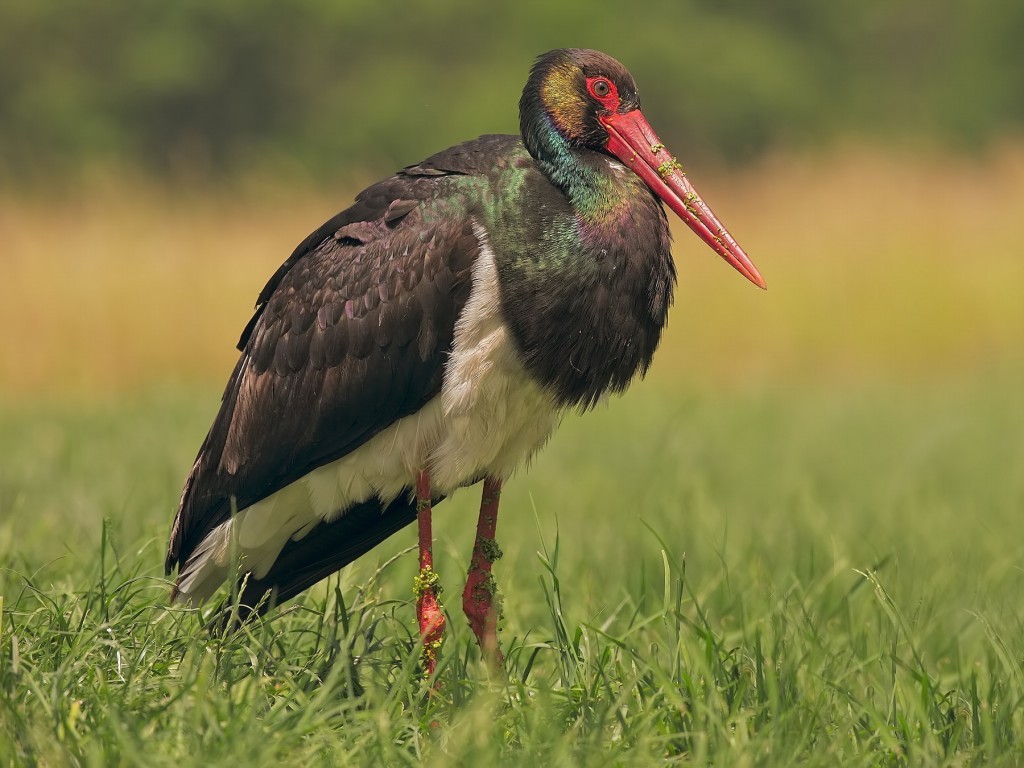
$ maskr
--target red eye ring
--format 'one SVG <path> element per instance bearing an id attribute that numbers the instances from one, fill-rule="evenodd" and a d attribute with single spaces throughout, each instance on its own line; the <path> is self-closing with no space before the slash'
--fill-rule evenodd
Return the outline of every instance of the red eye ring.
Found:
<path id="1" fill-rule="evenodd" d="M 601 76 L 586 78 L 586 85 L 589 95 L 596 100 L 606 109 L 613 111 L 618 109 L 620 100 L 616 85 L 612 81 L 605 77 Z"/>

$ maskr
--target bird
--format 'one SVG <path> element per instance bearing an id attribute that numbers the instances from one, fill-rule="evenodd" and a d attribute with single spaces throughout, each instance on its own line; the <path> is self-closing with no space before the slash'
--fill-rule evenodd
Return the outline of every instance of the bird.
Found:
<path id="1" fill-rule="evenodd" d="M 176 572 L 170 600 L 200 606 L 226 581 L 237 580 L 237 610 L 254 616 L 299 594 L 414 522 L 418 523 L 419 570 L 414 583 L 424 672 L 433 675 L 446 625 L 432 553 L 432 508 L 459 489 L 482 482 L 480 513 L 461 606 L 485 658 L 500 666 L 493 562 L 502 555 L 495 536 L 502 485 L 544 445 L 566 412 L 587 410 L 647 372 L 662 335 L 676 283 L 666 206 L 729 264 L 762 290 L 766 284 L 749 258 L 695 190 L 678 159 L 667 150 L 643 115 L 634 78 L 619 61 L 597 50 L 561 48 L 536 58 L 520 98 L 520 135 L 487 135 L 453 146 L 368 187 L 346 208 L 307 236 L 266 283 L 237 345 L 240 353 L 211 426 L 187 477 L 172 526 L 165 563 L 167 575 Z"/>

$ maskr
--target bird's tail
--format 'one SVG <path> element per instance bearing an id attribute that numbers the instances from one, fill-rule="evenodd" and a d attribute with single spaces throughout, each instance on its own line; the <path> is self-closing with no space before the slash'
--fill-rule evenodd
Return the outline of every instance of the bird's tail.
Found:
<path id="1" fill-rule="evenodd" d="M 344 567 L 416 519 L 416 504 L 406 492 L 385 506 L 377 499 L 368 500 L 353 507 L 335 520 L 319 523 L 300 539 L 288 541 L 265 576 L 258 579 L 249 574 L 239 580 L 237 597 L 230 598 L 222 605 L 214 625 L 214 632 L 223 632 L 237 627 L 295 596 L 302 591 Z"/>

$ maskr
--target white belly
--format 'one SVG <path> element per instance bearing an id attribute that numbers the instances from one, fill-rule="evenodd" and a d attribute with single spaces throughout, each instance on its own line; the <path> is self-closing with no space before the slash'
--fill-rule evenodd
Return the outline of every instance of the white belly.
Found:
<path id="1" fill-rule="evenodd" d="M 455 331 L 453 349 L 445 369 L 441 392 L 418 412 L 397 421 L 352 453 L 321 467 L 242 511 L 233 519 L 213 530 L 200 544 L 184 568 L 179 585 L 182 599 L 202 600 L 210 595 L 228 574 L 232 535 L 247 568 L 258 578 L 265 576 L 288 539 L 299 539 L 321 521 L 332 520 L 353 505 L 375 496 L 386 504 L 414 485 L 418 471 L 429 469 L 433 493 L 446 495 L 485 476 L 506 478 L 544 444 L 557 424 L 561 414 L 552 397 L 531 380 L 519 361 L 514 344 L 501 318 L 496 264 L 482 232 L 477 231 L 484 249 L 474 266 L 469 300 Z"/>

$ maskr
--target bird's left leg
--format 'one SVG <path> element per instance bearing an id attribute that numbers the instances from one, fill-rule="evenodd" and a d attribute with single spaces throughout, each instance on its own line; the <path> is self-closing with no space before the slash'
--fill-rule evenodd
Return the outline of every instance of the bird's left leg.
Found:
<path id="1" fill-rule="evenodd" d="M 434 673 L 438 652 L 441 646 L 446 621 L 438 597 L 440 586 L 437 574 L 433 569 L 432 554 L 431 494 L 429 472 L 426 468 L 418 473 L 416 484 L 416 499 L 419 541 L 419 573 L 415 580 L 414 588 L 417 598 L 416 608 L 420 634 L 423 644 L 422 661 L 425 674 L 429 676 Z"/>
<path id="2" fill-rule="evenodd" d="M 491 571 L 493 563 L 503 555 L 495 539 L 497 517 L 502 481 L 493 477 L 488 477 L 484 480 L 482 497 L 475 542 L 466 584 L 463 594 L 463 608 L 483 654 L 494 667 L 500 666 L 502 659 L 496 632 L 500 604 L 496 598 L 496 587 Z"/>

